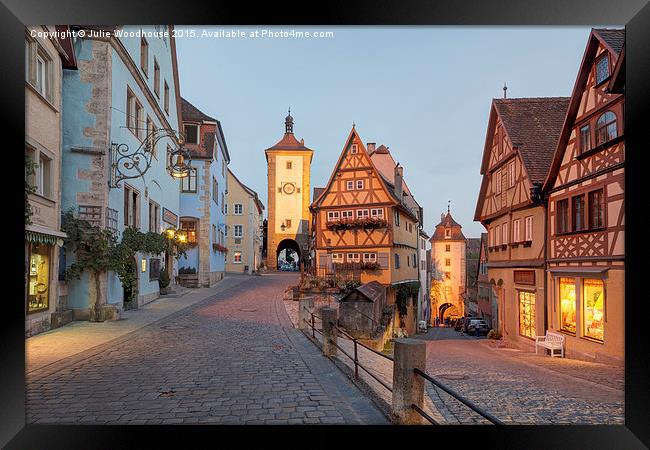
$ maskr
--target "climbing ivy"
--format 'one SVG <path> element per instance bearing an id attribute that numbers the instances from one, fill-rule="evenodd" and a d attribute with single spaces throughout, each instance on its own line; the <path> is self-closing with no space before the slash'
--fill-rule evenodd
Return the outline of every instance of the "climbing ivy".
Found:
<path id="1" fill-rule="evenodd" d="M 398 311 L 400 317 L 405 317 L 408 313 L 408 299 L 411 298 L 412 304 L 415 307 L 417 303 L 417 298 L 420 286 L 418 282 L 410 282 L 399 285 L 396 292 L 396 304 Z"/>
<path id="2" fill-rule="evenodd" d="M 177 258 L 185 254 L 186 246 L 175 238 L 171 238 L 164 233 L 160 234 L 153 232 L 143 233 L 134 228 L 126 228 L 122 234 L 122 238 L 119 243 L 114 232 L 93 225 L 86 220 L 75 218 L 71 210 L 64 214 L 62 229 L 67 235 L 65 242 L 76 254 L 77 260 L 64 271 L 65 280 L 79 279 L 82 272 L 86 270 L 90 272 L 99 280 L 99 274 L 105 271 L 111 270 L 115 271 L 125 291 L 129 293 L 129 297 L 124 301 L 131 302 L 137 297 L 137 281 L 135 255 L 139 252 L 151 254 L 160 254 L 166 252 Z M 95 309 L 100 306 L 96 302 Z M 99 286 L 97 296 L 99 300 Z"/>
<path id="3" fill-rule="evenodd" d="M 31 216 L 33 215 L 33 211 L 29 202 L 29 195 L 36 192 L 36 187 L 30 184 L 28 180 L 31 176 L 35 175 L 37 165 L 26 153 L 25 158 L 25 225 L 32 225 Z"/>

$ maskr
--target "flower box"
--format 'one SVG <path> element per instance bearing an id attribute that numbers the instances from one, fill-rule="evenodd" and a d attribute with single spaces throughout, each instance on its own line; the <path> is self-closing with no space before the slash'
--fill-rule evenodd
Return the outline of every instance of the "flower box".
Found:
<path id="1" fill-rule="evenodd" d="M 222 253 L 227 253 L 228 251 L 227 247 L 224 246 L 217 243 L 213 243 L 212 246 L 214 251 L 218 251 Z"/>

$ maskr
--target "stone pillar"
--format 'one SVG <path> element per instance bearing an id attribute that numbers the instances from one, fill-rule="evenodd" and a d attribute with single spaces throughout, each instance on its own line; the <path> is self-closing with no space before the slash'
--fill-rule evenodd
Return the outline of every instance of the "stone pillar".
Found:
<path id="1" fill-rule="evenodd" d="M 337 329 L 335 326 L 337 323 L 337 318 L 338 310 L 334 308 L 324 307 L 320 309 L 320 316 L 322 319 L 323 343 L 323 352 L 325 356 L 337 356 L 337 349 L 335 345 L 337 342 Z M 329 341 L 333 341 L 333 343 Z"/>
<path id="2" fill-rule="evenodd" d="M 298 329 L 304 330 L 310 328 L 309 324 L 311 320 L 310 312 L 312 312 L 314 308 L 314 297 L 306 297 L 299 300 Z"/>
<path id="3" fill-rule="evenodd" d="M 426 367 L 426 343 L 420 340 L 408 339 L 395 339 L 394 347 L 393 383 L 392 404 L 392 418 L 395 424 L 424 424 L 423 419 L 418 412 L 411 408 L 412 403 L 423 409 L 424 401 L 424 378 L 414 373 L 414 367 L 424 371 Z"/>

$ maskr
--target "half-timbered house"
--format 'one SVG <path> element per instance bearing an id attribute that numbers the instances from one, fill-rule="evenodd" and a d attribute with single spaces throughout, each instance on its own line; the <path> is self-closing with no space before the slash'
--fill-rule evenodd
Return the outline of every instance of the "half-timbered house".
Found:
<path id="1" fill-rule="evenodd" d="M 548 328 L 566 334 L 566 354 L 570 357 L 622 363 L 624 354 L 624 168 L 625 161 L 623 80 L 624 29 L 593 29 L 590 35 L 573 91 L 567 114 L 544 190 L 548 193 L 548 309 L 550 314 Z"/>
<path id="2" fill-rule="evenodd" d="M 383 176 L 373 162 L 355 128 L 353 127 L 326 186 L 314 200 L 310 208 L 313 213 L 315 270 L 317 274 L 337 272 L 346 267 L 358 271 L 361 283 L 377 281 L 387 288 L 387 304 L 396 303 L 396 293 L 408 285 L 418 284 L 418 214 L 410 207 L 412 196 L 403 192 L 403 168 L 395 165 L 392 181 Z M 400 315 L 400 321 L 395 323 L 405 329 L 407 334 L 415 333 L 416 312 L 410 299 L 405 305 L 408 309 L 407 314 Z"/>
<path id="3" fill-rule="evenodd" d="M 534 98 L 494 99 L 491 108 L 481 169 L 483 177 L 474 219 L 481 222 L 488 231 L 488 278 L 497 298 L 498 317 L 493 319 L 505 339 L 520 347 L 532 347 L 535 336 L 544 334 L 546 328 L 545 297 L 545 222 L 546 210 L 540 194 L 542 184 L 546 178 L 566 113 L 569 98 Z"/>

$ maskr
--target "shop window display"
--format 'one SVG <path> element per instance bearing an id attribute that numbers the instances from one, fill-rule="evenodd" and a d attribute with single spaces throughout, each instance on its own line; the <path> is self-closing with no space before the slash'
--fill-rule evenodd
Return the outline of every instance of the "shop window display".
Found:
<path id="1" fill-rule="evenodd" d="M 599 279 L 585 279 L 583 282 L 583 314 L 584 336 L 601 341 L 604 339 L 604 290 L 603 281 Z"/>
<path id="2" fill-rule="evenodd" d="M 29 259 L 28 278 L 28 305 L 27 312 L 30 313 L 49 309 L 49 285 L 50 247 L 46 245 L 42 245 L 33 244 L 31 248 Z"/>
<path id="3" fill-rule="evenodd" d="M 576 297 L 575 278 L 560 278 L 560 286 L 559 291 L 560 297 L 560 329 L 575 334 L 576 330 Z"/>

